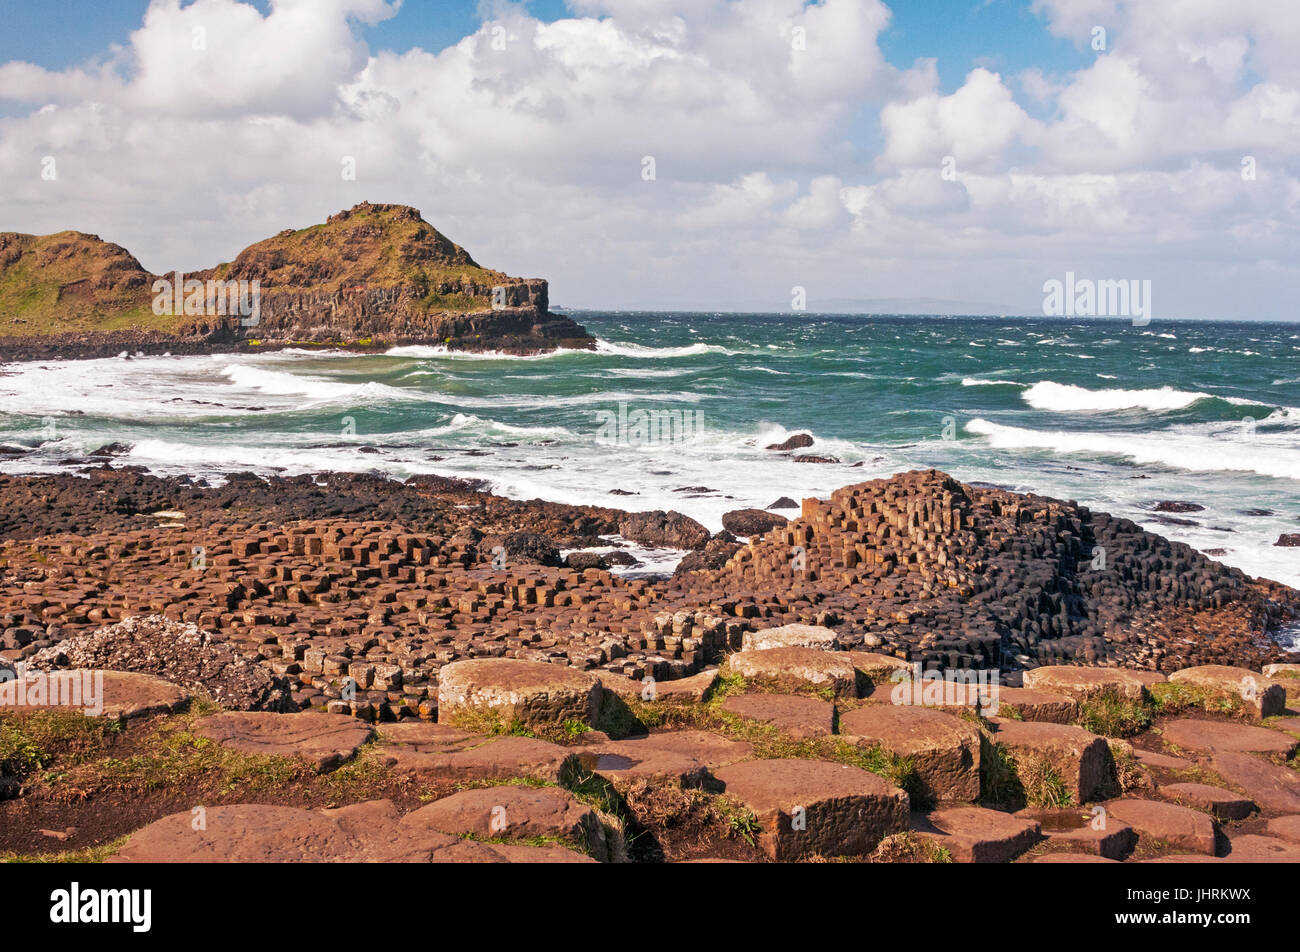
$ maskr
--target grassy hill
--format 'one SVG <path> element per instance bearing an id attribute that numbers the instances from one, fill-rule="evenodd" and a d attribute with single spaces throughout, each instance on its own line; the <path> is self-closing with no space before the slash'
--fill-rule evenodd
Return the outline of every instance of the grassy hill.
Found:
<path id="1" fill-rule="evenodd" d="M 325 223 L 283 232 L 245 248 L 232 262 L 185 275 L 186 279 L 258 280 L 264 301 L 268 294 L 293 293 L 311 295 L 401 289 L 421 311 L 456 314 L 490 310 L 492 287 L 519 281 L 500 272 L 479 266 L 468 253 L 422 219 L 419 211 L 408 206 L 363 203 L 330 217 Z M 178 331 L 194 318 L 152 313 L 153 283 L 157 277 L 144 270 L 127 250 L 91 235 L 67 231 L 45 236 L 0 232 L 0 337 L 23 337 L 87 331 Z"/>

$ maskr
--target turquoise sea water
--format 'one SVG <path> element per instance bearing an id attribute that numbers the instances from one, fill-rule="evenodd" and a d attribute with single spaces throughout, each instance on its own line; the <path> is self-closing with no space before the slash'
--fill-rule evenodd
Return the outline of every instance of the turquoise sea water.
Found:
<path id="1" fill-rule="evenodd" d="M 211 475 L 242 469 L 269 471 L 375 470 L 401 476 L 423 471 L 484 477 L 506 495 L 642 509 L 675 508 L 718 528 L 724 511 L 810 495 L 910 468 L 936 466 L 964 479 L 1057 496 L 1125 515 L 1252 572 L 1300 585 L 1300 550 L 1273 546 L 1280 532 L 1300 532 L 1300 325 L 1155 321 L 1143 328 L 1117 320 L 576 312 L 601 344 L 596 352 L 565 352 L 528 358 L 448 353 L 418 346 L 367 357 L 290 351 L 250 356 L 165 357 L 15 364 L 0 368 L 0 440 L 36 450 L 2 463 L 9 472 L 47 472 L 107 442 L 132 444 L 124 461 L 160 472 Z M 802 464 L 763 448 L 801 430 L 817 441 L 802 452 L 835 458 L 838 463 Z M 1193 525 L 1170 524 L 1150 508 L 1158 500 L 1190 501 L 1206 508 L 1172 516 Z M 663 424 L 651 439 L 649 418 Z"/>

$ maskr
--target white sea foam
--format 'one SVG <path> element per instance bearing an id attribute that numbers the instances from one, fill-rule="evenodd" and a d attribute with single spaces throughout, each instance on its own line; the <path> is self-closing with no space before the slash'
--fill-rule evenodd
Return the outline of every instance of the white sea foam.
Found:
<path id="1" fill-rule="evenodd" d="M 1220 428 L 1216 435 L 1203 425 L 1160 431 L 1136 433 L 1043 430 L 1006 426 L 978 418 L 964 425 L 968 432 L 987 437 L 991 446 L 1000 449 L 1041 449 L 1069 456 L 1106 456 L 1127 458 L 1139 463 L 1158 464 L 1181 470 L 1205 472 L 1252 472 L 1265 476 L 1300 480 L 1300 449 L 1258 436 L 1251 438 L 1239 427 Z"/>

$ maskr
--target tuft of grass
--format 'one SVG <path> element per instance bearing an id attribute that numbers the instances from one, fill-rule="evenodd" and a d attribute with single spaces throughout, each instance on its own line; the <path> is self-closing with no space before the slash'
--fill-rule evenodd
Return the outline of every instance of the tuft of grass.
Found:
<path id="1" fill-rule="evenodd" d="M 0 713 L 0 774 L 22 779 L 51 765 L 74 766 L 102 752 L 121 729 L 119 723 L 109 719 L 88 717 L 77 711 L 36 710 L 32 711 Z"/>
<path id="2" fill-rule="evenodd" d="M 913 831 L 905 831 L 884 837 L 869 857 L 869 861 L 879 863 L 922 863 L 949 864 L 953 862 L 950 851 L 929 838 L 919 836 Z"/>
<path id="3" fill-rule="evenodd" d="M 1221 713 L 1239 716 L 1247 712 L 1240 698 L 1226 692 L 1191 684 L 1168 682 L 1152 684 L 1149 689 L 1153 713 L 1157 716 L 1172 716 L 1191 710 L 1200 710 L 1212 713 Z"/>
<path id="4" fill-rule="evenodd" d="M 1106 691 L 1090 697 L 1080 705 L 1077 721 L 1079 725 L 1092 732 L 1108 738 L 1122 738 L 1134 736 L 1149 728 L 1153 720 L 1152 706 L 1145 701 L 1126 699 L 1114 692 Z"/>
<path id="5" fill-rule="evenodd" d="M 100 863 L 120 850 L 129 838 L 130 834 L 125 834 L 117 838 L 98 845 L 76 850 L 40 854 L 0 853 L 0 863 Z"/>

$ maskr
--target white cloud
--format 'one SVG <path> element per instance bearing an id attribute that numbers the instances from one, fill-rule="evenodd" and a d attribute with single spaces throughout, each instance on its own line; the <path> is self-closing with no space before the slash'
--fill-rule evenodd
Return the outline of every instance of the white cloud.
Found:
<path id="1" fill-rule="evenodd" d="M 1092 27 L 1105 26 L 1109 48 L 1078 71 L 1022 70 L 1009 86 L 998 73 L 976 67 L 952 93 L 941 93 L 936 60 L 923 57 L 904 70 L 885 63 L 877 41 L 890 12 L 875 0 L 574 0 L 574 17 L 544 24 L 511 3 L 488 7 L 484 27 L 445 50 L 369 50 L 359 25 L 401 15 L 397 3 L 380 0 L 273 0 L 269 15 L 236 0 L 154 0 L 139 29 L 94 62 L 58 72 L 19 62 L 0 65 L 0 207 L 5 227 L 36 232 L 78 227 L 126 245 L 153 269 L 206 266 L 283 227 L 306 225 L 359 200 L 408 202 L 488 265 L 553 279 L 556 301 L 572 305 L 749 305 L 757 297 L 785 307 L 791 283 L 805 284 L 814 297 L 932 296 L 1015 301 L 1063 266 L 1141 269 L 1170 281 L 1161 301 L 1187 312 L 1228 313 L 1246 292 L 1258 312 L 1290 316 L 1300 257 L 1300 9 L 1261 0 L 1216 4 L 1170 0 L 1036 0 L 1051 29 L 1088 54 Z M 38 175 L 46 154 L 58 159 L 57 182 Z M 357 182 L 339 176 L 344 156 L 356 158 Z M 1240 176 L 1243 155 L 1257 162 L 1256 180 Z M 948 154 L 956 160 L 955 182 L 939 175 Z M 656 159 L 655 181 L 640 177 L 646 155 Z"/>

